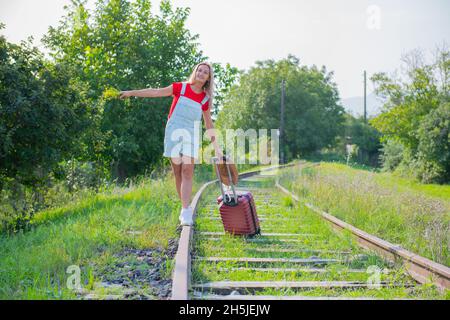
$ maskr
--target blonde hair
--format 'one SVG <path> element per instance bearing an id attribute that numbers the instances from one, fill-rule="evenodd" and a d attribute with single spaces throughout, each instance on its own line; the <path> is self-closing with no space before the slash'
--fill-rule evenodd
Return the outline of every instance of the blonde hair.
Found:
<path id="1" fill-rule="evenodd" d="M 195 67 L 188 80 L 187 81 L 192 85 L 195 79 L 195 76 L 199 66 L 204 65 L 208 66 L 209 68 L 209 78 L 205 83 L 202 88 L 203 90 L 209 98 L 209 101 L 208 101 L 210 109 L 211 110 L 213 105 L 214 89 L 215 89 L 214 80 L 214 74 L 212 66 L 207 62 L 199 62 Z"/>

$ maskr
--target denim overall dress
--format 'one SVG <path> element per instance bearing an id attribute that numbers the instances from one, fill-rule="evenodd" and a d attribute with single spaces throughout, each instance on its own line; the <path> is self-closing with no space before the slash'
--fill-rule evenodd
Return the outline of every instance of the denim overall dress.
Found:
<path id="1" fill-rule="evenodd" d="M 172 114 L 167 123 L 165 128 L 164 145 L 164 151 L 163 156 L 168 157 L 180 157 L 183 155 L 198 159 L 199 153 L 199 146 L 201 127 L 202 105 L 207 102 L 209 98 L 207 96 L 199 103 L 185 96 L 184 96 L 187 84 L 183 82 L 179 98 Z"/>

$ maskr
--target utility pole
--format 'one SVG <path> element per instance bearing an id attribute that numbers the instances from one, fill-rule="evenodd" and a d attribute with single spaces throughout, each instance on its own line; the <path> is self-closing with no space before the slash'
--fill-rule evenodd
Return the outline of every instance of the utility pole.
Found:
<path id="1" fill-rule="evenodd" d="M 282 80 L 281 85 L 281 101 L 280 120 L 280 142 L 281 160 L 281 164 L 285 164 L 285 159 L 284 146 L 285 148 L 284 139 L 284 116 L 285 108 L 284 104 L 285 92 L 285 80 Z"/>
<path id="2" fill-rule="evenodd" d="M 367 123 L 366 114 L 366 72 L 364 69 L 364 122 Z"/>

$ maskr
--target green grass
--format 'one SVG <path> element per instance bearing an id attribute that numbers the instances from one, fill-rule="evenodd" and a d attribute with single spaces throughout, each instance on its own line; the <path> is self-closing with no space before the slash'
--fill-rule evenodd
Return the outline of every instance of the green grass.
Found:
<path id="1" fill-rule="evenodd" d="M 344 164 L 334 163 L 322 163 L 321 170 L 324 174 L 344 174 L 349 177 L 353 177 L 360 174 L 365 174 L 367 179 L 373 179 L 375 183 L 379 184 L 379 185 L 396 192 L 417 192 L 423 195 L 439 198 L 450 201 L 450 185 L 428 184 L 424 184 L 417 181 L 415 179 L 402 177 L 398 175 L 387 172 L 372 172 L 365 170 L 359 170 L 348 166 Z"/>
<path id="2" fill-rule="evenodd" d="M 388 173 L 377 173 L 351 168 L 341 164 L 323 162 L 318 166 L 302 170 L 294 169 L 284 169 L 281 178 L 281 184 L 295 193 L 304 201 L 310 202 L 319 208 L 361 229 L 437 262 L 450 265 L 448 242 L 449 244 L 450 208 L 450 187 L 446 185 L 423 185 L 408 179 L 396 177 Z"/>
<path id="3" fill-rule="evenodd" d="M 101 281 L 98 275 L 102 268 L 117 261 L 114 255 L 126 248 L 167 248 L 169 239 L 177 237 L 178 211 L 180 206 L 178 201 L 174 201 L 175 186 L 170 179 L 155 181 L 147 181 L 123 193 L 116 189 L 119 194 L 100 194 L 71 205 L 38 213 L 33 220 L 33 229 L 28 232 L 22 232 L 14 236 L 1 236 L 0 241 L 0 299 L 77 299 L 77 294 L 66 286 L 70 274 L 65 272 L 70 265 L 80 266 L 81 271 L 81 283 L 84 289 L 92 291 L 95 283 Z M 170 270 L 165 274 L 170 279 Z"/>

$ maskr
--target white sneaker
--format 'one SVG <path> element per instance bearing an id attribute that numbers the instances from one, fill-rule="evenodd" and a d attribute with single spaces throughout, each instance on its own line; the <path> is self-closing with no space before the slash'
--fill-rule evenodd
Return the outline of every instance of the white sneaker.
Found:
<path id="1" fill-rule="evenodd" d="M 193 225 L 193 221 L 192 217 L 193 215 L 193 211 L 191 207 L 187 207 L 189 208 L 182 208 L 179 218 L 181 226 L 191 226 Z"/>

